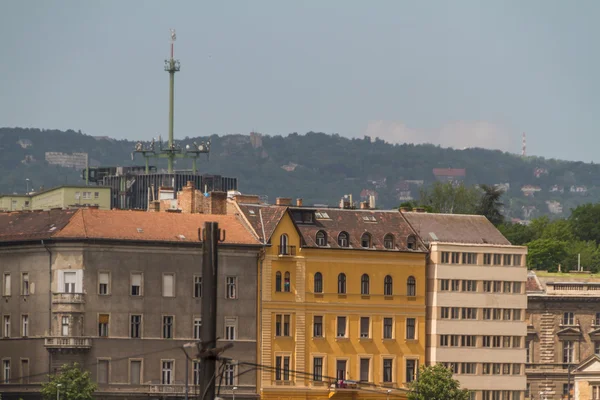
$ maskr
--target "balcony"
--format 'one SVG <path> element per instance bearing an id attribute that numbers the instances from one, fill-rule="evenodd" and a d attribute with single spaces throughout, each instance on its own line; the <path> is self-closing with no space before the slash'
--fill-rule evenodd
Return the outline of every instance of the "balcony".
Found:
<path id="1" fill-rule="evenodd" d="M 279 245 L 278 248 L 278 255 L 281 256 L 295 256 L 296 254 L 296 246 L 283 246 Z"/>
<path id="2" fill-rule="evenodd" d="M 76 352 L 89 350 L 92 346 L 92 342 L 91 338 L 83 337 L 46 337 L 44 344 L 48 351 L 71 352 Z"/>
<path id="3" fill-rule="evenodd" d="M 62 312 L 66 313 L 77 312 L 83 312 L 85 303 L 85 294 L 81 293 L 53 293 L 52 296 L 53 312 Z"/>

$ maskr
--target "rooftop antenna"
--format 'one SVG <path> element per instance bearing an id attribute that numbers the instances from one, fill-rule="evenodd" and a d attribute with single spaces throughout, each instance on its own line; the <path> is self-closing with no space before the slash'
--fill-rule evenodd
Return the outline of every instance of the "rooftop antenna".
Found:
<path id="1" fill-rule="evenodd" d="M 153 138 L 149 146 L 144 147 L 143 142 L 137 142 L 134 153 L 142 153 L 146 160 L 145 171 L 147 175 L 149 172 L 149 158 L 167 158 L 168 164 L 168 174 L 174 173 L 174 162 L 176 158 L 192 158 L 193 175 L 197 173 L 197 159 L 201 153 L 209 154 L 210 150 L 210 140 L 198 144 L 194 142 L 193 146 L 187 145 L 185 149 L 181 149 L 174 141 L 174 81 L 175 73 L 180 71 L 180 62 L 174 58 L 174 44 L 176 40 L 176 33 L 175 29 L 170 29 L 170 58 L 165 60 L 165 65 L 164 69 L 169 73 L 169 111 L 168 140 L 167 147 L 163 148 L 162 138 L 159 134 L 159 150 L 155 152 L 155 139 Z"/>
<path id="2" fill-rule="evenodd" d="M 527 153 L 526 152 L 526 134 L 527 133 L 523 132 L 522 137 L 522 157 L 526 157 Z"/>

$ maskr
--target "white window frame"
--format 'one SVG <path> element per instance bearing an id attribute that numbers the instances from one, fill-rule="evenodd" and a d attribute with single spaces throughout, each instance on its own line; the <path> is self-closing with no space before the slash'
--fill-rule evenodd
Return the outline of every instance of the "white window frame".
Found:
<path id="1" fill-rule="evenodd" d="M 130 324 L 129 331 L 129 338 L 132 339 L 139 339 L 143 337 L 143 314 L 139 313 L 140 314 L 130 314 L 129 319 Z M 135 316 L 139 316 L 138 336 L 133 337 L 132 333 L 134 325 L 134 323 L 133 319 Z"/>
<path id="2" fill-rule="evenodd" d="M 233 386 L 237 385 L 238 378 L 237 377 L 237 364 L 232 361 L 233 362 L 230 362 L 225 365 L 223 381 L 224 386 Z"/>
<path id="3" fill-rule="evenodd" d="M 2 361 L 2 379 L 3 383 L 8 384 L 10 383 L 11 377 L 11 367 L 12 369 L 11 363 L 11 359 L 9 358 L 3 358 Z"/>
<path id="4" fill-rule="evenodd" d="M 357 381 L 362 382 L 373 383 L 373 358 L 374 358 L 372 354 L 358 354 L 357 357 Z M 361 380 L 361 360 L 363 360 L 364 359 L 368 359 L 369 361 L 369 365 L 368 376 L 366 381 Z M 336 364 L 336 369 L 337 367 L 337 362 Z M 337 375 L 337 370 L 336 373 Z"/>
<path id="5" fill-rule="evenodd" d="M 226 279 L 226 299 L 238 299 L 238 295 L 237 286 L 238 282 L 237 276 L 227 276 Z"/>
<path id="6" fill-rule="evenodd" d="M 143 291 L 144 275 L 142 272 L 132 271 L 130 274 L 129 295 L 132 297 L 142 297 L 144 292 Z M 136 295 L 132 294 L 134 285 L 134 276 L 138 276 L 139 274 L 140 280 L 139 284 L 140 283 L 138 291 L 139 293 Z"/>
<path id="7" fill-rule="evenodd" d="M 238 339 L 238 318 L 236 317 L 225 317 L 224 322 L 224 340 L 230 341 L 234 341 Z"/>
<path id="8" fill-rule="evenodd" d="M 193 338 L 197 340 L 199 340 L 201 337 L 202 318 L 197 316 L 193 318 Z"/>
<path id="9" fill-rule="evenodd" d="M 174 381 L 175 371 L 175 360 L 171 359 L 160 359 L 161 365 L 160 364 L 161 377 L 161 384 L 166 385 L 172 385 Z"/>
<path id="10" fill-rule="evenodd" d="M 66 315 L 62 315 L 61 318 L 61 336 L 62 336 L 66 337 L 70 335 L 70 317 Z M 65 331 L 65 326 L 66 328 L 66 334 Z M 65 323 L 66 320 L 66 325 Z"/>
<path id="11" fill-rule="evenodd" d="M 102 296 L 111 294 L 111 275 L 110 271 L 109 271 L 102 270 L 98 271 L 98 295 L 102 295 Z M 102 276 L 106 276 L 107 278 L 107 282 L 105 283 L 102 282 Z M 104 294 L 101 289 L 101 288 L 104 284 L 106 285 L 106 290 Z"/>
<path id="12" fill-rule="evenodd" d="M 130 358 L 129 361 L 128 376 L 128 380 L 129 384 L 134 384 L 132 381 L 132 371 L 131 364 L 135 362 L 139 362 L 140 364 L 139 385 L 141 385 L 144 383 L 143 374 L 144 367 L 144 363 L 142 358 Z"/>
<path id="13" fill-rule="evenodd" d="M 193 297 L 196 298 L 202 298 L 203 286 L 203 280 L 201 275 L 194 275 L 193 280 Z M 196 289 L 198 285 L 198 292 Z"/>
<path id="14" fill-rule="evenodd" d="M 21 275 L 21 295 L 26 296 L 30 295 L 30 277 L 28 272 L 22 272 Z"/>
<path id="15" fill-rule="evenodd" d="M 11 336 L 11 316 L 10 314 L 7 314 L 3 315 L 3 337 L 6 338 L 10 338 Z"/>
<path id="16" fill-rule="evenodd" d="M 174 273 L 163 273 L 162 276 L 162 297 L 164 297 L 171 298 L 176 297 L 176 274 Z M 167 281 L 170 276 L 172 280 L 171 285 L 171 292 L 170 294 L 166 291 Z"/>
<path id="17" fill-rule="evenodd" d="M 164 339 L 174 339 L 175 337 L 175 315 L 171 314 L 163 314 L 161 317 L 161 338 Z M 165 332 L 166 334 L 166 328 L 168 324 L 165 323 L 167 322 L 166 318 L 171 318 L 170 329 L 170 337 L 166 337 Z"/>
<path id="18" fill-rule="evenodd" d="M 29 337 L 30 335 L 29 322 L 29 315 L 27 314 L 22 314 L 21 317 L 21 336 L 24 337 Z"/>
<path id="19" fill-rule="evenodd" d="M 341 339 L 348 338 L 349 324 L 348 316 L 346 315 L 338 315 L 336 316 L 335 325 L 335 336 L 337 339 Z M 344 318 L 344 335 L 339 335 L 339 318 Z"/>
<path id="20" fill-rule="evenodd" d="M 372 337 L 372 318 L 369 316 L 360 316 L 359 319 L 359 327 L 358 338 L 364 340 L 373 338 Z M 363 336 L 362 327 L 362 321 L 365 317 L 368 321 L 367 333 L 366 336 Z"/>
<path id="21" fill-rule="evenodd" d="M 9 273 L 4 273 L 3 276 L 3 291 L 2 295 L 6 297 L 7 297 L 11 296 L 12 292 L 12 283 L 11 274 Z"/>

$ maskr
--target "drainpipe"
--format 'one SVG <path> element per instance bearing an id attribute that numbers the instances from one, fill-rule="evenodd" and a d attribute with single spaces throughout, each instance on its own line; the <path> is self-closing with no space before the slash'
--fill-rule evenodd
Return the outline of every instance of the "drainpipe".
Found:
<path id="1" fill-rule="evenodd" d="M 41 240 L 41 243 L 44 247 L 47 252 L 49 257 L 48 260 L 49 287 L 48 294 L 49 299 L 48 310 L 49 313 L 48 318 L 48 336 L 51 336 L 52 318 L 52 258 L 52 253 L 49 248 L 44 242 L 44 240 Z M 48 365 L 48 370 L 50 374 L 52 370 L 52 353 L 48 352 L 49 356 Z M 50 380 L 50 375 L 48 375 L 48 376 Z"/>
<path id="2" fill-rule="evenodd" d="M 257 341 L 258 345 L 257 350 L 257 361 L 263 362 L 262 357 L 262 335 L 261 331 L 258 327 L 262 325 L 262 314 L 263 306 L 262 308 L 263 289 L 262 285 L 263 269 L 263 262 L 265 258 L 266 246 L 267 241 L 265 235 L 263 218 L 261 209 L 259 209 L 259 213 L 262 230 L 262 247 L 258 256 L 260 267 L 259 265 L 257 280 L 258 292 L 257 329 Z M 257 379 L 256 386 L 257 392 L 259 387 L 262 387 L 262 375 L 263 373 L 261 369 L 257 369 Z"/>

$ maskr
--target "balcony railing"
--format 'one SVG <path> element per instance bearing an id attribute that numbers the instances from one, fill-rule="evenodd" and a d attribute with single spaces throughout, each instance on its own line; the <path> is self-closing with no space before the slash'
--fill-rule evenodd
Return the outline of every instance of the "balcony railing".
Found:
<path id="1" fill-rule="evenodd" d="M 85 295 L 82 293 L 52 293 L 52 302 L 55 304 L 85 304 Z"/>
<path id="2" fill-rule="evenodd" d="M 278 254 L 282 256 L 295 256 L 296 254 L 296 246 L 283 246 L 279 245 L 278 248 Z"/>
<path id="3" fill-rule="evenodd" d="M 173 394 L 185 394 L 185 384 L 154 384 L 149 386 L 149 393 Z M 192 386 L 190 383 L 189 387 L 189 391 L 192 392 Z"/>
<path id="4" fill-rule="evenodd" d="M 45 337 L 45 347 L 49 349 L 87 349 L 91 348 L 92 344 L 92 340 L 90 338 L 82 337 Z"/>

